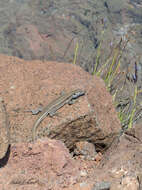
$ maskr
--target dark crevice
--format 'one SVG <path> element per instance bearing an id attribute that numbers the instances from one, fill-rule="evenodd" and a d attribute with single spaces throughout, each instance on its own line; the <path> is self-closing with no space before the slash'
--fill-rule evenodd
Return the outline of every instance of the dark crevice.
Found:
<path id="1" fill-rule="evenodd" d="M 0 158 L 0 168 L 4 167 L 7 163 L 9 159 L 10 155 L 10 153 L 11 145 L 9 145 L 7 149 L 7 151 L 5 155 L 1 160 Z"/>

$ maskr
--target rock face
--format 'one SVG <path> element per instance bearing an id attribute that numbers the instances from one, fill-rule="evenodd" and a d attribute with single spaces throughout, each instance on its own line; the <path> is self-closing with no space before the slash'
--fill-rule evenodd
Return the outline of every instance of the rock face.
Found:
<path id="1" fill-rule="evenodd" d="M 33 115 L 30 110 L 39 108 L 41 105 L 44 107 L 53 100 L 59 96 L 62 91 L 69 92 L 75 89 L 79 88 L 85 91 L 85 96 L 79 97 L 73 105 L 66 105 L 58 110 L 58 114 L 52 117 L 46 117 L 40 124 L 37 129 L 37 138 L 45 136 L 51 138 L 63 141 L 69 149 L 73 149 L 75 143 L 81 140 L 86 140 L 95 143 L 99 146 L 108 146 L 113 140 L 120 130 L 120 125 L 112 102 L 112 98 L 106 89 L 103 80 L 95 76 L 91 76 L 76 65 L 52 62 L 30 61 L 24 61 L 15 57 L 10 57 L 1 55 L 0 64 L 1 68 L 0 79 L 1 83 L 0 88 L 1 94 L 1 98 L 3 98 L 7 108 L 8 116 L 9 114 L 10 125 L 11 143 L 20 142 L 27 142 L 32 141 L 32 129 L 34 123 L 38 117 L 37 115 Z"/>
<path id="2" fill-rule="evenodd" d="M 138 189 L 136 190 L 142 189 L 142 140 L 142 136 L 139 140 L 136 136 L 125 134 L 121 136 L 120 141 L 117 147 L 115 145 L 115 148 L 108 152 L 110 154 L 106 154 L 103 161 L 102 162 L 104 172 L 101 177 L 102 177 L 102 179 L 107 176 L 106 180 L 110 179 L 110 178 L 114 179 L 112 185 L 111 189 L 113 190 L 126 189 Z M 138 134 L 138 132 L 142 134 L 142 129 L 141 125 L 139 126 L 135 126 L 134 129 L 135 133 Z"/>
<path id="3" fill-rule="evenodd" d="M 80 173 L 79 169 L 77 165 L 70 155 L 67 148 L 59 141 L 47 139 L 45 140 L 38 140 L 36 144 L 29 143 L 13 144 L 11 148 L 11 153 L 9 161 L 7 165 L 3 168 L 1 168 L 1 174 L 3 173 L 0 178 L 1 183 L 0 184 L 0 189 L 4 188 L 9 189 L 16 189 L 18 186 L 18 189 L 23 189 L 23 187 L 26 189 L 42 189 L 49 188 L 53 189 L 58 187 L 58 183 L 63 184 L 60 186 L 66 186 L 70 184 L 76 183 L 77 179 L 79 179 Z"/>
<path id="4" fill-rule="evenodd" d="M 70 155 L 68 150 L 63 143 L 58 140 L 53 140 L 46 138 L 38 140 L 34 143 L 20 143 L 12 144 L 9 159 L 5 167 L 1 167 L 0 174 L 0 189 L 9 189 L 14 190 L 16 189 L 21 190 L 25 189 L 32 190 L 32 189 L 39 190 L 44 190 L 48 189 L 57 190 L 75 190 L 73 189 L 82 190 L 107 189 L 113 190 L 130 189 L 138 190 L 142 188 L 141 184 L 142 178 L 142 170 L 141 166 L 142 154 L 141 144 L 138 142 L 130 142 L 125 135 L 121 137 L 120 142 L 113 152 L 109 152 L 109 157 L 104 156 L 103 162 L 90 161 L 78 158 L 74 159 Z"/>
<path id="5" fill-rule="evenodd" d="M 96 188 L 119 189 L 138 189 L 141 185 L 141 163 L 142 157 L 141 152 L 141 137 L 137 130 L 141 127 L 136 127 L 134 131 L 130 131 L 122 136 L 119 143 L 113 145 L 113 141 L 118 134 L 121 128 L 117 115 L 113 106 L 112 98 L 106 89 L 103 81 L 99 78 L 88 74 L 79 67 L 75 65 L 63 63 L 34 61 L 24 61 L 17 58 L 0 55 L 0 98 L 4 100 L 10 125 L 10 146 L 6 149 L 4 158 L 4 150 L 0 151 L 1 155 L 0 164 L 0 189 L 9 189 L 13 190 L 18 189 L 39 190 L 46 189 L 58 190 L 62 189 L 67 190 L 79 189 L 84 190 L 91 190 Z M 37 141 L 32 143 L 32 131 L 33 125 L 38 116 L 32 114 L 30 110 L 38 109 L 41 105 L 44 107 L 51 101 L 59 96 L 61 91 L 67 92 L 79 88 L 85 91 L 85 95 L 78 98 L 73 105 L 66 105 L 58 110 L 58 114 L 52 117 L 46 117 L 37 129 Z M 69 151 L 76 153 L 75 159 L 69 154 Z M 106 152 L 102 151 L 107 147 L 112 143 L 112 146 Z M 0 131 L 3 131 L 3 120 L 0 126 Z M 3 143 L 4 136 L 0 143 L 2 148 L 4 148 Z M 131 180 L 132 183 L 128 185 Z M 82 156 L 79 154 L 85 154 Z"/>

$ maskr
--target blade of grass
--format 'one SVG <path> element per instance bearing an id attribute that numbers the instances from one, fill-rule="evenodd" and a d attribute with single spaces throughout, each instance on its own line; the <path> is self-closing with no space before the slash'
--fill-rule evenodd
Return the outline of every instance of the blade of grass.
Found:
<path id="1" fill-rule="evenodd" d="M 104 32 L 104 30 L 102 30 L 101 34 L 101 38 L 99 46 L 97 49 L 97 54 L 95 64 L 94 70 L 92 74 L 94 74 L 92 75 L 96 74 L 99 63 L 99 61 L 101 53 L 101 44 L 103 40 Z"/>
<path id="2" fill-rule="evenodd" d="M 102 65 L 98 72 L 97 71 L 96 75 L 99 76 L 102 74 L 100 73 L 104 71 L 104 68 L 107 68 L 108 63 L 109 65 L 110 60 L 114 58 L 114 55 L 118 48 L 120 48 L 120 47 L 122 40 L 122 38 L 120 41 L 112 50 L 106 61 L 106 63 Z"/>
<path id="3" fill-rule="evenodd" d="M 116 52 L 115 51 L 114 55 L 111 65 L 110 64 L 109 70 L 106 77 L 105 82 L 107 85 L 109 81 L 112 73 L 113 71 L 112 72 L 113 67 L 117 62 L 117 58 L 119 53 L 117 49 Z"/>
<path id="4" fill-rule="evenodd" d="M 136 103 L 136 99 L 138 91 L 137 88 L 137 84 L 135 87 L 134 93 L 133 104 L 133 108 L 130 115 L 130 121 L 129 119 L 128 129 L 131 128 L 132 128 L 133 120 L 136 109 L 135 110 Z"/>
<path id="5" fill-rule="evenodd" d="M 93 70 L 93 75 L 96 74 L 97 69 L 99 64 L 99 60 L 101 52 L 100 50 L 101 48 L 101 41 L 97 50 L 97 55 L 95 63 L 94 72 Z"/>
<path id="6" fill-rule="evenodd" d="M 77 64 L 76 63 L 77 56 L 79 45 L 78 41 L 76 44 L 75 51 L 74 55 L 73 64 Z"/>
<path id="7" fill-rule="evenodd" d="M 114 49 L 113 55 L 112 58 L 112 62 L 109 68 L 109 70 L 106 77 L 105 82 L 108 86 L 108 83 L 110 83 L 111 76 L 113 72 L 113 68 L 116 63 L 117 65 L 117 61 L 118 63 L 121 57 L 122 52 L 121 49 L 122 37 L 119 42 L 115 48 Z"/>
<path id="8" fill-rule="evenodd" d="M 111 83 L 114 78 L 115 77 L 117 72 L 119 68 L 121 63 L 120 60 L 119 60 L 117 65 L 114 71 L 110 77 L 108 85 L 109 88 L 111 85 Z"/>

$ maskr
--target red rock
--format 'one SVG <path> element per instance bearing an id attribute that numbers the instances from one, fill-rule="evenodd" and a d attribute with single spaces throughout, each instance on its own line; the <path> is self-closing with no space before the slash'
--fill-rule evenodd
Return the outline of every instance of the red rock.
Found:
<path id="1" fill-rule="evenodd" d="M 39 189 L 41 185 L 43 188 L 51 186 L 53 187 L 57 187 L 58 183 L 62 186 L 70 185 L 75 183 L 77 178 L 79 177 L 80 173 L 79 169 L 69 153 L 67 148 L 61 142 L 56 140 L 45 139 L 43 140 L 38 140 L 35 144 L 29 143 L 21 143 L 12 145 L 11 150 L 11 155 L 8 163 L 5 168 L 1 168 L 1 174 L 3 174 L 0 178 L 1 184 L 5 184 L 4 187 L 7 187 L 6 184 L 13 189 L 17 189 L 15 188 L 21 189 L 27 186 L 31 187 L 35 189 Z M 7 178 L 3 177 L 7 175 Z"/>
<path id="2" fill-rule="evenodd" d="M 1 55 L 1 62 L 0 85 L 1 97 L 5 101 L 10 122 L 11 144 L 11 153 L 4 166 L 0 171 L 0 188 L 15 190 L 16 188 L 20 190 L 24 189 L 29 190 L 33 189 L 38 190 L 43 189 L 49 189 L 56 190 L 73 188 L 86 190 L 92 187 L 98 182 L 108 181 L 113 184 L 119 182 L 126 172 L 132 174 L 137 169 L 136 177 L 142 176 L 139 171 L 141 159 L 141 147 L 138 140 L 135 145 L 133 141 L 128 141 L 128 138 L 123 137 L 120 144 L 112 149 L 108 149 L 109 154 L 102 155 L 104 165 L 98 165 L 101 158 L 94 160 L 81 160 L 79 157 L 75 159 L 72 158 L 67 147 L 73 150 L 76 142 L 83 141 L 93 142 L 97 147 L 109 146 L 120 130 L 121 128 L 112 100 L 111 96 L 106 89 L 103 81 L 99 77 L 91 76 L 76 65 L 52 62 L 30 61 L 24 61 L 18 58 Z M 39 140 L 34 143 L 29 143 L 31 140 L 33 123 L 38 118 L 25 110 L 36 109 L 41 104 L 44 106 L 59 95 L 62 90 L 68 92 L 76 88 L 80 88 L 86 91 L 86 95 L 77 99 L 76 103 L 70 106 L 66 105 L 61 108 L 58 115 L 52 118 L 48 117 L 42 122 L 38 128 L 37 132 Z M 43 139 L 43 136 L 56 139 L 57 140 Z M 50 128 L 49 133 L 43 129 Z M 58 139 L 64 142 L 65 146 Z M 84 173 L 86 175 L 80 175 Z"/>
<path id="3" fill-rule="evenodd" d="M 77 155 L 81 155 L 84 159 L 93 160 L 95 159 L 95 156 L 97 153 L 95 149 L 95 146 L 93 144 L 86 141 L 81 141 L 79 142 L 78 142 L 75 144 L 76 148 L 75 147 L 74 154 Z"/>
<path id="4" fill-rule="evenodd" d="M 13 57 L 1 55 L 1 66 L 0 81 L 2 81 L 0 86 L 1 96 L 7 105 L 7 111 L 9 115 L 10 123 L 11 143 L 27 141 L 31 141 L 32 137 L 32 128 L 34 123 L 38 116 L 37 116 L 25 111 L 38 108 L 41 103 L 44 107 L 51 101 L 59 96 L 61 91 L 69 92 L 77 88 L 80 88 L 86 91 L 86 95 L 77 99 L 76 103 L 70 106 L 66 105 L 61 108 L 58 112 L 59 112 L 58 116 L 50 117 L 46 117 L 36 130 L 39 137 L 47 136 L 55 139 L 62 140 L 66 145 L 70 149 L 74 148 L 74 144 L 80 139 L 85 140 L 99 144 L 109 145 L 118 133 L 121 127 L 113 104 L 111 95 L 107 91 L 104 82 L 100 78 L 90 75 L 78 66 L 71 64 L 53 62 L 31 61 L 26 61 Z"/>

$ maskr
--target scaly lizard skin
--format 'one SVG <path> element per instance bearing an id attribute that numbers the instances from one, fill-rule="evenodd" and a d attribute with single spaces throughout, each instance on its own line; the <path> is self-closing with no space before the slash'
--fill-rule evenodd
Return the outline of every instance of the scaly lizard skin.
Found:
<path id="1" fill-rule="evenodd" d="M 54 100 L 45 107 L 36 121 L 33 127 L 33 141 L 35 141 L 36 137 L 36 130 L 41 121 L 48 115 L 53 116 L 57 110 L 64 106 L 66 104 L 72 104 L 74 99 L 76 99 L 81 96 L 85 94 L 85 92 L 84 91 L 80 89 L 76 89 L 76 90 L 70 92 L 66 94 L 62 95 L 56 99 Z"/>

